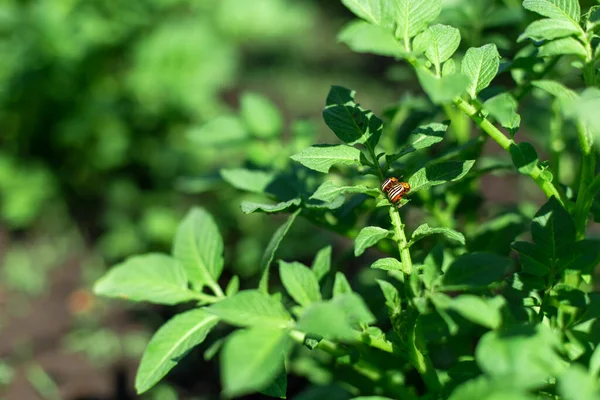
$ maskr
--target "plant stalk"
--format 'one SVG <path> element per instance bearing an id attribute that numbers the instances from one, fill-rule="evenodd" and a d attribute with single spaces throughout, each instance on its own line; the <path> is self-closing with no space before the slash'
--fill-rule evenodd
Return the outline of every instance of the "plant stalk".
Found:
<path id="1" fill-rule="evenodd" d="M 505 150 L 509 153 L 511 145 L 515 143 L 506 136 L 488 120 L 480 114 L 478 109 L 460 97 L 456 97 L 453 102 L 460 109 L 468 116 L 486 133 Z M 564 191 L 542 178 L 542 170 L 536 165 L 528 176 L 531 176 L 548 198 L 554 196 L 563 206 L 567 204 L 567 199 Z"/>

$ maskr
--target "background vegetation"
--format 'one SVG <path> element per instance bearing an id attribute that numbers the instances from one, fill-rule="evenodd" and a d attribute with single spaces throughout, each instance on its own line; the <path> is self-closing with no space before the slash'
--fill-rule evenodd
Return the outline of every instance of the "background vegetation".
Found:
<path id="1" fill-rule="evenodd" d="M 575 199 L 582 147 L 573 114 L 558 112 L 564 105 L 530 82 L 543 78 L 555 79 L 572 88 L 583 87 L 584 64 L 575 54 L 535 56 L 536 42 L 519 36 L 538 17 L 516 0 L 445 0 L 437 22 L 459 28 L 461 39 L 456 53 L 461 59 L 467 49 L 492 43 L 498 48 L 500 73 L 480 98 L 509 132 L 517 129 L 513 108 L 486 102 L 501 91 L 510 91 L 519 104 L 518 142 L 533 142 L 540 158 L 522 165 L 516 174 L 512 155 L 482 136 L 460 107 L 432 105 L 444 94 L 427 86 L 410 63 L 370 54 L 390 51 L 370 48 L 351 34 L 361 27 L 341 2 L 274 0 L 154 0 L 139 2 L 92 0 L 5 1 L 0 6 L 0 237 L 1 267 L 0 274 L 0 383 L 7 398 L 37 399 L 132 398 L 136 367 L 151 336 L 167 319 L 187 308 L 107 301 L 93 295 L 90 286 L 112 266 L 137 253 L 170 251 L 180 223 L 193 206 L 201 206 L 213 216 L 224 242 L 224 270 L 221 281 L 239 280 L 242 290 L 258 286 L 264 249 L 287 216 L 260 213 L 244 214 L 263 202 L 265 194 L 273 200 L 293 201 L 297 183 L 315 192 L 324 179 L 289 158 L 316 143 L 337 143 L 321 114 L 332 84 L 354 89 L 358 99 L 386 123 L 379 144 L 390 156 L 408 143 L 414 130 L 432 121 L 449 120 L 444 145 L 389 160 L 389 174 L 409 176 L 431 160 L 478 159 L 477 169 L 462 182 L 415 194 L 402 220 L 413 229 L 424 223 L 460 231 L 467 251 L 509 255 L 514 238 L 529 240 L 529 225 L 545 199 L 552 176 L 569 187 L 556 186 L 563 198 Z M 277 250 L 277 258 L 311 265 L 316 254 L 332 251 L 334 267 L 322 284 L 325 292 L 334 291 L 336 271 L 344 271 L 348 285 L 361 294 L 377 319 L 386 319 L 385 299 L 375 281 L 387 273 L 365 267 L 395 250 L 394 243 L 382 242 L 359 258 L 368 245 L 356 253 L 353 241 L 363 226 L 378 225 L 389 217 L 386 211 L 368 214 L 374 207 L 368 191 L 355 196 L 330 215 L 305 209 Z M 151 399 L 217 398 L 221 390 L 218 365 L 209 361 L 229 328 L 221 327 L 192 352 L 157 386 L 142 396 Z M 348 398 L 372 384 L 353 380 L 353 372 L 328 368 L 329 360 L 301 355 L 288 382 L 288 398 Z M 482 334 L 481 327 L 450 309 L 445 333 L 461 332 L 451 343 L 468 352 Z M 332 175 L 334 183 L 377 187 L 378 179 L 342 169 L 344 173 Z M 440 241 L 436 235 L 419 243 L 416 265 L 432 262 Z M 443 366 L 457 359 L 443 343 L 435 343 L 436 363 Z M 588 361 L 592 350 L 571 337 L 569 351 Z M 471 377 L 473 361 L 450 373 Z M 595 219 L 600 221 L 600 206 L 595 199 L 588 205 Z M 593 103 L 584 103 L 582 115 L 594 114 Z M 581 216 L 576 215 L 578 240 L 582 237 Z M 597 88 L 597 78 L 588 74 L 586 84 Z M 587 238 L 598 236 L 597 225 L 591 225 Z M 596 2 L 581 0 L 584 13 Z M 593 280 L 585 281 L 583 290 L 593 290 Z M 290 184 L 268 186 L 276 178 Z M 598 36 L 590 36 L 590 44 L 597 44 Z M 537 184 L 528 175 L 539 173 Z M 420 380 L 408 374 L 401 379 Z"/>

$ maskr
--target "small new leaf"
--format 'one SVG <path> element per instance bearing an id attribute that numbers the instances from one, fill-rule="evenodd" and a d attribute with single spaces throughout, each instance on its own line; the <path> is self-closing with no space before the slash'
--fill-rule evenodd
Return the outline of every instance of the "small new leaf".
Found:
<path id="1" fill-rule="evenodd" d="M 435 66 L 436 75 L 440 75 L 441 71 L 441 64 L 448 60 L 455 52 L 458 48 L 461 39 L 459 30 L 447 25 L 437 24 L 429 27 L 415 38 L 414 43 L 414 50 L 419 52 L 424 50 L 426 58 Z"/>
<path id="2" fill-rule="evenodd" d="M 462 61 L 462 73 L 469 78 L 469 82 L 467 91 L 474 100 L 479 92 L 489 86 L 499 69 L 499 62 L 500 56 L 495 44 L 488 44 L 481 47 L 468 49 Z"/>

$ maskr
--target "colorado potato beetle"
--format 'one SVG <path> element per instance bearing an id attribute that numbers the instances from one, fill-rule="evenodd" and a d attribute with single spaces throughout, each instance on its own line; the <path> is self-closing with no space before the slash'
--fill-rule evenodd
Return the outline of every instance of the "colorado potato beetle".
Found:
<path id="1" fill-rule="evenodd" d="M 388 178 L 381 183 L 381 188 L 382 192 L 386 193 L 389 200 L 393 205 L 399 203 L 403 196 L 407 194 L 410 190 L 410 185 L 406 182 L 401 182 L 396 178 L 392 177 Z"/>

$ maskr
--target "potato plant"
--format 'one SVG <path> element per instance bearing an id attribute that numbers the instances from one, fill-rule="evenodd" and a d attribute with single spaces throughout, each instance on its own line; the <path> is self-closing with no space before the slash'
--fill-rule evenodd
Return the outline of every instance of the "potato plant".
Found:
<path id="1" fill-rule="evenodd" d="M 600 5 L 582 10 L 577 0 L 525 0 L 521 7 L 539 16 L 517 38 L 519 49 L 512 60 L 502 59 L 496 45 L 491 43 L 459 53 L 462 32 L 452 26 L 436 23 L 442 7 L 440 0 L 341 0 L 359 19 L 345 27 L 338 38 L 356 52 L 389 56 L 410 67 L 429 101 L 406 97 L 379 116 L 357 103 L 355 91 L 334 85 L 325 100 L 324 122 L 340 141 L 334 144 L 315 144 L 292 156 L 293 163 L 261 169 L 222 170 L 223 178 L 238 189 L 263 196 L 265 201 L 242 201 L 243 213 L 288 214 L 264 250 L 257 279 L 241 283 L 236 276 L 224 282 L 224 244 L 215 221 L 203 208 L 192 208 L 177 230 L 171 254 L 147 254 L 130 258 L 110 270 L 95 286 L 96 294 L 167 305 L 191 303 L 196 306 L 173 317 L 154 334 L 140 363 L 135 385 L 139 394 L 149 390 L 220 323 L 236 329 L 213 342 L 205 353 L 208 359 L 219 350 L 223 396 L 234 397 L 257 392 L 285 399 L 288 374 L 301 375 L 320 388 L 311 398 L 334 396 L 334 381 L 350 397 L 369 399 L 598 399 L 600 298 L 594 291 L 594 269 L 600 260 L 600 241 L 593 238 L 591 220 L 598 217 L 597 196 L 600 186 L 594 143 L 600 134 L 599 45 Z M 353 257 L 326 243 L 308 264 L 277 258 L 278 247 L 300 217 L 353 242 Z M 515 206 L 488 206 L 484 200 L 484 180 L 500 174 L 501 193 L 527 192 Z M 541 109 L 550 117 L 549 130 L 535 147 L 531 137 L 537 127 L 520 123 Z M 398 177 L 410 184 L 410 191 L 395 203 L 379 187 L 388 177 Z M 563 153 L 574 142 L 578 165 L 576 173 L 566 174 Z M 511 88 L 492 86 L 493 82 L 509 80 Z M 363 289 L 378 284 L 378 294 Z M 518 175 L 518 186 L 507 182 Z M 419 108 L 419 117 L 408 118 Z"/>

